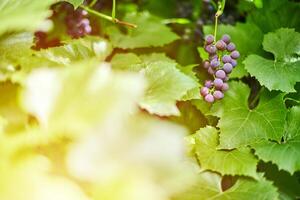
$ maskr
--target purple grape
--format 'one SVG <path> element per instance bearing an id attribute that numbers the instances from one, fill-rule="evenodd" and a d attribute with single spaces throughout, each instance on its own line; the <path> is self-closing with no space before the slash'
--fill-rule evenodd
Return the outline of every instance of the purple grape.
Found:
<path id="1" fill-rule="evenodd" d="M 225 63 L 223 67 L 223 69 L 227 74 L 231 73 L 233 68 L 232 64 L 228 63 Z"/>
<path id="2" fill-rule="evenodd" d="M 218 89 L 222 88 L 223 84 L 223 80 L 219 78 L 216 78 L 214 81 L 214 86 Z"/>
<path id="3" fill-rule="evenodd" d="M 229 87 L 228 83 L 223 83 L 221 90 L 223 91 L 227 91 L 229 88 Z"/>
<path id="4" fill-rule="evenodd" d="M 203 97 L 209 94 L 209 88 L 205 87 L 202 87 L 200 91 L 200 93 Z"/>
<path id="5" fill-rule="evenodd" d="M 208 45 L 205 47 L 205 51 L 210 54 L 215 54 L 217 50 L 217 49 L 214 45 L 210 44 L 212 45 Z"/>
<path id="6" fill-rule="evenodd" d="M 204 61 L 203 66 L 206 70 L 207 69 L 210 67 L 210 62 L 208 61 Z"/>
<path id="7" fill-rule="evenodd" d="M 235 44 L 231 42 L 227 45 L 227 50 L 231 52 L 235 50 L 236 48 Z"/>
<path id="8" fill-rule="evenodd" d="M 210 75 L 214 75 L 215 71 L 213 68 L 209 67 L 208 70 L 207 70 Z"/>
<path id="9" fill-rule="evenodd" d="M 217 59 L 218 59 L 218 55 L 216 54 L 211 54 L 209 57 L 210 60 Z"/>
<path id="10" fill-rule="evenodd" d="M 223 98 L 224 96 L 224 94 L 220 91 L 216 90 L 215 92 L 214 90 L 213 97 L 218 100 Z"/>
<path id="11" fill-rule="evenodd" d="M 217 59 L 213 59 L 210 63 L 211 67 L 213 68 L 217 68 L 220 64 L 219 60 Z"/>
<path id="12" fill-rule="evenodd" d="M 217 78 L 224 79 L 226 77 L 226 73 L 222 70 L 218 70 L 215 74 Z"/>
<path id="13" fill-rule="evenodd" d="M 226 44 L 224 41 L 220 40 L 218 41 L 217 41 L 216 45 L 217 49 L 221 50 L 221 51 L 225 50 L 227 45 Z"/>
<path id="14" fill-rule="evenodd" d="M 205 38 L 206 45 L 207 44 L 212 44 L 214 41 L 214 36 L 210 34 L 211 35 L 207 35 Z"/>
<path id="15" fill-rule="evenodd" d="M 92 31 L 92 27 L 90 26 L 90 22 L 88 18 L 87 17 L 87 12 L 84 10 L 79 9 L 75 10 L 73 8 L 71 9 L 65 9 L 67 12 L 64 19 L 67 29 L 67 34 L 71 36 L 73 38 L 79 38 L 91 33 Z"/>
<path id="16" fill-rule="evenodd" d="M 240 53 L 239 52 L 235 50 L 236 51 L 234 51 L 229 55 L 234 59 L 236 59 L 240 57 Z"/>
<path id="17" fill-rule="evenodd" d="M 205 101 L 209 103 L 213 103 L 214 101 L 214 96 L 210 94 L 207 94 L 204 99 L 205 99 Z"/>
<path id="18" fill-rule="evenodd" d="M 210 80 L 206 80 L 205 83 L 205 87 L 210 88 L 212 88 L 213 84 L 214 83 Z"/>
<path id="19" fill-rule="evenodd" d="M 230 62 L 233 67 L 233 68 L 237 66 L 237 61 L 233 59 L 232 58 L 231 62 Z"/>
<path id="20" fill-rule="evenodd" d="M 229 55 L 224 55 L 222 58 L 222 62 L 225 63 L 230 63 L 232 59 L 231 58 Z"/>
<path id="21" fill-rule="evenodd" d="M 222 36 L 222 40 L 227 44 L 229 44 L 231 39 L 229 35 L 227 34 L 225 34 Z"/>

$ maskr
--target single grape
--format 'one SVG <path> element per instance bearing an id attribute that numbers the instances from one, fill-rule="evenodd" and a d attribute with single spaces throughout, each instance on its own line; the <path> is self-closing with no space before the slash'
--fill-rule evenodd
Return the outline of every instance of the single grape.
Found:
<path id="1" fill-rule="evenodd" d="M 218 90 L 214 91 L 213 96 L 213 97 L 218 100 L 223 98 L 224 96 L 224 95 L 221 91 Z"/>
<path id="2" fill-rule="evenodd" d="M 211 45 L 207 45 L 205 48 L 205 51 L 210 54 L 215 54 L 217 50 L 217 49 L 214 45 L 210 44 Z"/>
<path id="3" fill-rule="evenodd" d="M 209 88 L 205 87 L 202 87 L 200 91 L 200 93 L 203 97 L 209 94 Z"/>
<path id="4" fill-rule="evenodd" d="M 236 51 L 234 51 L 229 55 L 234 59 L 236 59 L 240 57 L 240 53 L 239 52 L 235 50 Z"/>
<path id="5" fill-rule="evenodd" d="M 229 35 L 227 34 L 225 34 L 222 36 L 222 40 L 227 44 L 229 44 L 231 39 Z"/>
<path id="6" fill-rule="evenodd" d="M 209 57 L 210 60 L 217 59 L 218 59 L 218 55 L 216 54 L 211 54 Z"/>
<path id="7" fill-rule="evenodd" d="M 222 70 L 218 70 L 215 74 L 217 78 L 224 79 L 226 77 L 226 73 Z"/>
<path id="8" fill-rule="evenodd" d="M 223 69 L 227 74 L 231 73 L 233 68 L 232 64 L 228 63 L 225 63 L 223 67 Z"/>
<path id="9" fill-rule="evenodd" d="M 206 45 L 207 44 L 212 44 L 214 41 L 214 36 L 210 34 L 211 35 L 207 35 L 205 38 Z"/>
<path id="10" fill-rule="evenodd" d="M 205 62 L 204 60 L 203 66 L 206 70 L 207 69 L 210 67 L 210 62 L 206 60 Z"/>
<path id="11" fill-rule="evenodd" d="M 210 80 L 206 80 L 205 83 L 205 87 L 210 88 L 212 88 L 213 84 L 214 83 Z"/>
<path id="12" fill-rule="evenodd" d="M 207 94 L 205 97 L 205 101 L 209 103 L 213 103 L 214 101 L 214 96 L 210 94 Z"/>
<path id="13" fill-rule="evenodd" d="M 222 88 L 223 84 L 223 80 L 219 78 L 216 78 L 214 81 L 214 86 L 218 89 Z"/>
<path id="14" fill-rule="evenodd" d="M 223 83 L 221 90 L 223 91 L 227 91 L 229 88 L 229 87 L 228 83 Z"/>
<path id="15" fill-rule="evenodd" d="M 208 70 L 207 70 L 210 75 L 214 75 L 215 71 L 213 68 L 209 67 Z"/>
<path id="16" fill-rule="evenodd" d="M 227 45 L 227 50 L 231 52 L 235 50 L 236 48 L 235 44 L 231 42 Z"/>
<path id="17" fill-rule="evenodd" d="M 217 59 L 213 59 L 210 63 L 211 67 L 213 68 L 217 68 L 220 64 L 219 60 Z"/>
<path id="18" fill-rule="evenodd" d="M 225 50 L 227 45 L 226 44 L 224 41 L 220 40 L 218 41 L 217 41 L 216 45 L 217 49 L 221 50 L 221 51 Z"/>
<path id="19" fill-rule="evenodd" d="M 224 55 L 222 58 L 222 62 L 225 63 L 230 63 L 232 59 L 231 58 L 229 55 Z"/>
<path id="20" fill-rule="evenodd" d="M 231 62 L 230 62 L 233 67 L 233 68 L 237 66 L 237 61 L 233 59 L 231 59 Z"/>

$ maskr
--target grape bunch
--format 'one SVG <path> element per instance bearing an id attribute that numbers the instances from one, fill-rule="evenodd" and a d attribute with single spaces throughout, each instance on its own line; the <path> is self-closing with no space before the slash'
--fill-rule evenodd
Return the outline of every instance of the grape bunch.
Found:
<path id="1" fill-rule="evenodd" d="M 230 35 L 224 34 L 221 39 L 216 42 L 213 35 L 207 35 L 205 38 L 205 50 L 209 55 L 209 60 L 204 61 L 203 66 L 208 72 L 209 74 L 213 76 L 214 80 L 206 80 L 204 85 L 205 86 L 201 88 L 200 93 L 203 97 L 206 102 L 212 103 L 216 100 L 221 100 L 224 96 L 224 92 L 228 90 L 229 86 L 227 82 L 229 79 L 229 75 L 232 71 L 237 65 L 237 60 L 240 56 L 240 53 L 236 49 L 235 44 L 231 42 Z"/>
<path id="2" fill-rule="evenodd" d="M 72 7 L 68 9 L 66 9 L 67 12 L 65 17 L 65 21 L 67 29 L 67 33 L 73 38 L 79 38 L 91 33 L 92 31 L 92 27 L 91 27 L 89 19 L 87 17 L 88 13 L 84 10 L 80 9 L 75 10 L 74 11 Z"/>

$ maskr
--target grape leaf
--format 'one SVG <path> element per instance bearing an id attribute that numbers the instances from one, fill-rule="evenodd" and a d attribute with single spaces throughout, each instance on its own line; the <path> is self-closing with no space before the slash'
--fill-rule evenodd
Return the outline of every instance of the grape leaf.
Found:
<path id="1" fill-rule="evenodd" d="M 263 8 L 261 9 L 256 9 L 248 15 L 247 20 L 247 22 L 250 22 L 255 24 L 265 33 L 271 32 L 283 27 L 288 28 L 296 28 L 297 31 L 300 31 L 300 15 L 299 11 L 300 7 L 299 3 L 293 2 L 286 0 L 264 0 L 263 3 Z M 276 19 L 278 20 L 273 20 Z"/>
<path id="2" fill-rule="evenodd" d="M 134 71 L 138 71 L 145 66 L 142 65 L 142 61 L 140 57 L 133 53 L 119 53 L 121 54 L 117 54 L 112 58 L 111 62 L 113 69 L 124 70 Z"/>
<path id="3" fill-rule="evenodd" d="M 148 81 L 148 88 L 146 92 L 145 98 L 140 102 L 140 106 L 148 111 L 153 114 L 170 116 L 168 115 L 179 115 L 179 111 L 176 105 L 176 101 L 180 100 L 190 89 L 197 87 L 194 80 L 182 73 L 176 68 L 176 64 L 168 62 L 161 61 L 159 62 L 150 63 L 145 69 L 144 73 Z"/>
<path id="4" fill-rule="evenodd" d="M 222 177 L 217 174 L 206 171 L 208 172 L 203 172 L 198 175 L 196 184 L 186 192 L 174 199 L 177 200 L 205 200 L 209 199 L 218 200 L 229 200 L 227 199 L 234 200 L 251 200 L 256 199 L 265 200 L 270 199 L 274 200 L 278 200 L 278 195 L 277 188 L 274 187 L 271 182 L 266 180 L 262 178 L 258 181 L 253 180 L 248 178 L 239 178 L 235 184 L 230 188 L 228 190 L 222 191 L 221 185 L 221 181 Z"/>
<path id="5" fill-rule="evenodd" d="M 132 53 L 128 53 L 124 54 L 118 54 L 113 57 L 112 62 L 112 68 L 133 71 L 139 71 L 145 75 L 149 82 L 149 88 L 146 93 L 146 96 L 140 104 L 141 107 L 147 110 L 151 113 L 161 115 L 178 115 L 180 114 L 176 105 L 176 101 L 194 99 L 199 98 L 199 84 L 196 80 L 195 74 L 191 71 L 194 66 L 181 67 L 173 60 L 161 53 L 155 53 L 138 56 Z M 180 84 L 177 89 L 176 84 Z"/>
<path id="6" fill-rule="evenodd" d="M 247 70 L 251 75 L 256 77 L 261 84 L 265 86 L 270 90 L 279 90 L 285 92 L 295 92 L 294 87 L 295 83 L 300 81 L 300 61 L 299 57 L 300 53 L 300 34 L 291 29 L 282 28 L 273 33 L 265 34 L 263 45 L 265 50 L 274 54 L 275 58 L 274 60 L 267 59 L 256 55 L 252 55 L 248 56 L 244 62 L 245 66 Z"/>
<path id="7" fill-rule="evenodd" d="M 275 164 L 267 163 L 260 163 L 258 167 L 260 171 L 264 171 L 264 177 L 265 177 L 269 180 L 271 180 L 278 189 L 280 195 L 280 199 L 285 200 L 292 200 L 299 199 L 300 195 L 300 183 L 296 176 L 292 176 L 287 172 L 282 170 L 278 170 L 278 169 Z"/>
<path id="8" fill-rule="evenodd" d="M 53 129 L 60 128 L 64 130 L 68 130 L 72 133 L 82 132 L 86 127 L 90 127 L 92 123 L 97 123 L 102 118 L 104 114 L 107 115 L 106 110 L 110 109 L 111 116 L 120 112 L 122 106 L 122 111 L 127 110 L 131 111 L 137 100 L 141 98 L 144 88 L 144 81 L 141 76 L 127 73 L 119 74 L 112 74 L 107 65 L 103 63 L 99 65 L 99 62 L 94 60 L 89 60 L 77 63 L 65 68 L 41 68 L 32 72 L 26 81 L 25 90 L 22 96 L 24 107 L 31 113 L 36 116 L 42 126 Z M 107 94 L 103 99 L 103 94 Z M 75 126 L 74 121 L 77 122 Z"/>
<path id="9" fill-rule="evenodd" d="M 256 167 L 258 161 L 250 151 L 249 147 L 244 147 L 236 149 L 230 151 L 226 150 L 216 150 L 219 143 L 219 136 L 216 128 L 209 126 L 199 129 L 194 135 L 195 143 L 195 152 L 197 156 L 201 166 L 202 170 L 210 170 L 218 172 L 224 175 L 242 175 L 254 177 L 257 178 Z"/>
<path id="10" fill-rule="evenodd" d="M 300 171 L 300 159 L 299 161 L 300 153 L 300 128 L 299 130 L 300 124 L 300 106 L 292 107 L 287 117 L 286 127 L 285 134 L 285 138 L 284 142 L 277 143 L 270 141 L 264 141 L 251 145 L 255 150 L 255 154 L 261 159 L 266 162 L 270 161 L 278 166 L 279 169 L 285 170 L 292 174 L 296 171 Z"/>
<path id="11" fill-rule="evenodd" d="M 140 55 L 141 60 L 146 64 L 153 63 L 151 62 L 163 61 L 165 62 L 176 63 L 177 66 L 177 64 L 175 60 L 172 59 L 165 55 L 167 54 L 163 53 L 153 53 L 149 54 L 144 54 Z"/>
<path id="12" fill-rule="evenodd" d="M 56 64 L 63 65 L 67 65 L 74 61 L 78 61 L 88 59 L 95 57 L 102 61 L 111 53 L 112 49 L 111 45 L 105 40 L 101 38 L 93 36 L 87 36 L 87 37 L 71 41 L 63 46 L 50 48 L 48 49 L 42 50 L 36 53 L 36 56 L 46 59 Z"/>
<path id="13" fill-rule="evenodd" d="M 37 29 L 42 23 L 45 19 L 51 15 L 49 8 L 51 4 L 55 2 L 55 0 L 0 0 L 0 19 L 1 23 L 0 30 L 0 35 L 6 32 L 19 31 L 32 31 Z"/>
<path id="14" fill-rule="evenodd" d="M 212 106 L 212 113 L 220 117 L 218 125 L 220 128 L 220 148 L 230 149 L 250 144 L 258 141 L 262 139 L 271 139 L 279 141 L 283 135 L 286 112 L 282 94 L 272 93 L 265 91 L 260 98 L 259 105 L 252 110 L 248 108 L 248 103 L 247 99 L 249 95 L 249 89 L 245 84 L 234 82 L 230 84 L 230 90 L 226 92 L 224 100 L 218 102 Z"/>
<path id="15" fill-rule="evenodd" d="M 162 46 L 172 42 L 180 38 L 176 34 L 172 32 L 170 28 L 166 26 L 162 23 L 160 18 L 152 16 L 146 12 L 141 13 L 132 13 L 125 16 L 124 20 L 132 23 L 137 24 L 138 28 L 128 30 L 126 34 L 122 33 L 116 26 L 109 27 L 106 31 L 110 38 L 114 46 L 120 48 L 124 49 L 128 49 L 146 47 L 153 47 Z"/>
<path id="16" fill-rule="evenodd" d="M 246 71 L 242 61 L 249 55 L 252 53 L 256 53 L 260 52 L 261 42 L 262 44 L 263 39 L 263 35 L 259 28 L 254 24 L 248 23 L 238 23 L 234 26 L 230 25 L 220 25 L 217 34 L 217 38 L 219 38 L 220 39 L 223 34 L 229 34 L 238 51 L 240 52 L 241 56 L 238 60 L 238 64 L 237 66 L 230 75 L 230 77 L 237 77 L 239 78 L 244 76 L 247 75 L 247 71 Z M 204 26 L 204 30 L 205 34 L 209 34 L 213 33 L 213 26 Z M 249 38 L 255 38 L 255 40 L 249 40 Z"/>
<path id="17" fill-rule="evenodd" d="M 4 81 L 10 79 L 14 74 L 20 72 L 18 71 L 23 70 L 22 63 L 22 62 L 30 57 L 33 52 L 31 49 L 31 47 L 33 43 L 33 35 L 30 33 L 19 33 L 17 34 L 7 34 L 0 36 L 0 66 L 1 76 L 0 80 Z"/>
<path id="18" fill-rule="evenodd" d="M 184 101 L 195 99 L 200 99 L 201 96 L 200 95 L 199 90 L 200 86 L 199 81 L 196 74 L 193 70 L 197 65 L 189 65 L 187 66 L 177 66 L 178 69 L 182 72 L 187 75 L 194 80 L 195 86 L 197 86 L 187 92 L 187 94 L 181 99 Z"/>
<path id="19" fill-rule="evenodd" d="M 76 9 L 77 8 L 84 3 L 84 0 L 61 0 L 64 1 L 71 3 L 74 7 Z"/>
<path id="20" fill-rule="evenodd" d="M 183 101 L 177 103 L 177 106 L 180 111 L 180 116 L 174 116 L 170 117 L 170 120 L 178 123 L 183 125 L 188 128 L 190 132 L 189 131 L 190 134 L 194 133 L 202 127 L 205 127 L 207 123 L 207 121 L 204 115 L 193 105 L 192 105 L 190 101 Z"/>

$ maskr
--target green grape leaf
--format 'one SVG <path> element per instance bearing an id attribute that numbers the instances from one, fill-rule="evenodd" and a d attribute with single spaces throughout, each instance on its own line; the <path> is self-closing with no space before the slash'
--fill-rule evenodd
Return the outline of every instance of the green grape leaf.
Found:
<path id="1" fill-rule="evenodd" d="M 41 68 L 33 71 L 27 79 L 22 97 L 24 107 L 31 113 L 36 116 L 42 126 L 47 128 L 68 130 L 72 133 L 79 133 L 85 130 L 85 128 L 91 127 L 94 123 L 98 123 L 108 111 L 112 115 L 118 115 L 122 111 L 132 111 L 136 105 L 136 101 L 142 97 L 145 86 L 144 79 L 139 75 L 123 73 L 121 74 L 112 74 L 108 64 L 104 63 L 100 64 L 98 60 L 89 60 L 73 64 L 69 67 L 63 68 Z M 77 122 L 75 126 L 74 122 Z"/>
<path id="2" fill-rule="evenodd" d="M 297 31 L 300 31 L 300 15 L 299 11 L 300 7 L 299 3 L 293 2 L 286 0 L 273 0 L 275 1 L 264 0 L 263 3 L 263 8 L 261 9 L 256 9 L 251 12 L 250 13 L 247 18 L 247 22 L 253 23 L 255 24 L 265 33 L 271 32 L 283 27 L 288 28 L 296 28 Z M 276 20 L 273 19 L 278 19 Z"/>
<path id="3" fill-rule="evenodd" d="M 212 114 L 219 116 L 220 120 L 218 126 L 220 129 L 220 148 L 230 149 L 251 144 L 263 139 L 271 139 L 279 142 L 283 134 L 286 114 L 286 109 L 283 100 L 283 95 L 275 93 L 265 92 L 261 95 L 258 106 L 252 110 L 248 108 L 248 98 L 250 91 L 246 85 L 236 82 L 230 83 L 230 90 L 226 92 L 225 97 L 222 101 L 218 102 L 212 106 Z"/>
<path id="4" fill-rule="evenodd" d="M 180 116 L 174 116 L 170 117 L 171 120 L 184 126 L 188 128 L 191 134 L 194 133 L 202 127 L 205 127 L 207 123 L 207 121 L 204 115 L 193 105 L 192 105 L 190 101 L 182 101 L 184 102 L 179 102 L 178 101 L 177 106 L 180 111 Z"/>
<path id="5" fill-rule="evenodd" d="M 184 101 L 192 99 L 199 99 L 199 84 L 196 76 L 193 71 L 194 65 L 184 67 L 180 66 L 173 60 L 169 58 L 164 54 L 160 53 L 147 54 L 139 56 L 132 53 L 126 53 L 124 54 L 116 54 L 112 60 L 112 65 L 114 69 L 119 69 L 133 71 L 139 71 L 145 75 L 149 81 L 149 90 L 147 91 L 145 99 L 140 103 L 141 107 L 152 113 L 160 115 L 179 115 L 178 109 L 175 105 L 176 101 Z M 177 81 L 181 85 L 177 90 L 175 86 Z"/>
<path id="6" fill-rule="evenodd" d="M 176 63 L 177 65 L 176 61 L 170 58 L 163 53 L 153 53 L 149 54 L 144 54 L 140 55 L 141 60 L 146 64 L 153 63 L 151 62 L 163 61 L 165 62 Z"/>
<path id="7" fill-rule="evenodd" d="M 106 31 L 110 38 L 114 46 L 120 48 L 125 49 L 129 49 L 147 47 L 153 47 L 162 46 L 170 43 L 180 38 L 176 34 L 171 31 L 171 29 L 162 23 L 160 18 L 152 16 L 146 12 L 141 13 L 132 13 L 125 16 L 124 20 L 135 24 L 138 26 L 137 28 L 128 30 L 126 34 L 122 33 L 116 26 L 109 27 Z"/>
<path id="8" fill-rule="evenodd" d="M 197 87 L 193 79 L 179 71 L 176 67 L 175 63 L 161 61 L 151 63 L 145 68 L 144 73 L 148 81 L 148 88 L 146 92 L 145 98 L 140 102 L 140 106 L 148 111 L 153 114 L 161 115 L 165 116 L 174 115 L 179 115 L 180 113 L 176 105 L 176 101 L 181 100 L 184 95 L 191 89 Z"/>
<path id="9" fill-rule="evenodd" d="M 292 200 L 299 199 L 300 195 L 300 189 L 299 191 L 300 186 L 300 182 L 298 180 L 297 176 L 292 176 L 287 172 L 282 170 L 278 170 L 278 169 L 275 164 L 261 162 L 258 167 L 260 171 L 264 172 L 264 177 L 273 182 L 273 183 L 278 189 L 280 195 L 280 199 L 285 200 Z"/>
<path id="10" fill-rule="evenodd" d="M 111 61 L 111 64 L 113 69 L 122 70 L 137 71 L 141 70 L 144 66 L 142 64 L 143 62 L 141 58 L 135 54 L 133 53 L 122 53 L 114 55 L 114 56 Z"/>
<path id="11" fill-rule="evenodd" d="M 0 35 L 6 32 L 19 31 L 33 31 L 43 24 L 42 23 L 45 19 L 51 15 L 49 8 L 51 4 L 55 2 L 55 0 L 2 0 L 0 3 L 0 19 L 1 23 L 0 30 Z"/>
<path id="12" fill-rule="evenodd" d="M 257 178 L 256 167 L 258 161 L 255 157 L 250 151 L 249 147 L 243 147 L 236 149 L 228 151 L 229 150 L 216 150 L 219 143 L 219 137 L 218 132 L 215 127 L 208 126 L 199 130 L 193 135 L 195 142 L 195 151 L 201 166 L 202 170 L 210 170 L 218 172 L 224 175 L 240 175 L 249 176 Z"/>
<path id="13" fill-rule="evenodd" d="M 84 0 L 61 0 L 64 1 L 68 2 L 73 5 L 75 9 L 77 8 L 84 3 Z"/>
<path id="14" fill-rule="evenodd" d="M 7 34 L 0 36 L 0 67 L 1 75 L 0 80 L 4 81 L 9 79 L 21 70 L 23 70 L 23 68 L 22 64 L 26 59 L 30 59 L 31 56 L 33 52 L 34 51 L 30 49 L 33 43 L 33 35 L 30 33 L 19 33 L 17 34 Z"/>
<path id="15" fill-rule="evenodd" d="M 220 175 L 207 171 L 201 173 L 197 176 L 197 180 L 196 184 L 184 193 L 176 198 L 174 199 L 179 200 L 205 200 L 209 199 L 218 200 L 240 200 L 267 199 L 278 200 L 278 196 L 277 188 L 274 187 L 271 182 L 261 178 L 257 181 L 247 178 L 239 178 L 234 185 L 227 190 L 223 191 L 222 190 L 221 182 L 222 178 Z"/>
<path id="16" fill-rule="evenodd" d="M 280 142 L 264 141 L 251 145 L 255 150 L 255 154 L 261 159 L 266 162 L 270 161 L 278 166 L 279 169 L 285 170 L 292 174 L 296 171 L 300 171 L 300 159 L 299 161 L 300 153 L 300 128 L 299 130 L 300 124 L 300 106 L 292 107 L 287 117 L 286 127 L 285 134 L 285 138 L 284 142 Z"/>
<path id="17" fill-rule="evenodd" d="M 300 54 L 300 34 L 291 29 L 282 28 L 273 33 L 265 34 L 263 45 L 265 50 L 274 54 L 275 58 L 274 60 L 267 59 L 256 55 L 252 55 L 248 56 L 244 63 L 247 70 L 251 75 L 256 77 L 261 84 L 265 86 L 270 90 L 279 90 L 285 92 L 295 92 L 294 87 L 295 83 L 300 81 L 300 60 L 298 57 Z"/>
<path id="18" fill-rule="evenodd" d="M 238 23 L 234 26 L 230 25 L 220 25 L 217 34 L 217 38 L 220 39 L 223 34 L 229 34 L 238 51 L 239 51 L 241 56 L 238 60 L 238 64 L 237 66 L 230 75 L 230 77 L 235 77 L 240 78 L 248 74 L 243 63 L 243 61 L 246 57 L 252 53 L 256 53 L 261 51 L 261 44 L 263 40 L 263 34 L 260 30 L 255 24 L 247 23 Z M 213 33 L 214 27 L 212 26 L 204 26 L 204 30 L 205 34 L 209 34 Z M 249 40 L 249 38 L 255 38 L 255 40 Z"/>
<path id="19" fill-rule="evenodd" d="M 184 101 L 195 99 L 200 99 L 200 86 L 199 81 L 196 74 L 197 73 L 192 70 L 199 64 L 194 65 L 192 64 L 193 65 L 183 66 L 177 66 L 178 69 L 182 72 L 187 75 L 194 80 L 195 86 L 197 86 L 187 92 L 187 94 L 181 99 Z"/>
<path id="20" fill-rule="evenodd" d="M 97 58 L 102 61 L 111 53 L 112 49 L 111 45 L 105 40 L 101 38 L 93 36 L 87 36 L 87 37 L 71 41 L 63 46 L 50 48 L 48 49 L 42 50 L 36 53 L 37 57 L 44 58 L 56 64 L 63 65 L 67 65 L 71 63 L 71 62 L 84 60 L 86 59 Z"/>

